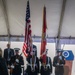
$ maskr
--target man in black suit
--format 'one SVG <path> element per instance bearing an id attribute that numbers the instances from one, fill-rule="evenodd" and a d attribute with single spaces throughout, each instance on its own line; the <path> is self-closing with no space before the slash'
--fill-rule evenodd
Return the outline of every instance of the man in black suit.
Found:
<path id="1" fill-rule="evenodd" d="M 46 63 L 43 63 L 42 56 L 40 58 L 41 66 L 41 70 L 40 71 L 41 75 L 51 75 L 52 71 L 52 64 L 51 59 L 48 55 L 47 57 L 47 53 L 48 49 L 46 49 Z"/>
<path id="2" fill-rule="evenodd" d="M 21 65 L 24 65 L 24 61 L 22 55 L 21 57 L 21 53 L 19 56 L 19 50 L 21 49 L 17 48 L 13 48 L 15 49 L 15 54 L 12 58 L 11 56 L 10 62 L 11 66 L 10 73 L 10 75 L 21 75 L 22 72 Z"/>
<path id="3" fill-rule="evenodd" d="M 64 71 L 65 59 L 63 55 L 62 57 L 62 50 L 58 50 L 60 51 L 57 51 L 57 56 L 54 57 L 53 61 L 53 65 L 55 68 L 55 75 L 64 75 Z"/>
<path id="4" fill-rule="evenodd" d="M 8 48 L 4 49 L 4 57 L 8 66 L 9 66 L 10 60 L 11 57 L 14 56 L 14 50 L 10 48 L 10 44 L 8 42 L 7 47 Z"/>
<path id="5" fill-rule="evenodd" d="M 5 59 L 2 57 L 2 51 L 0 47 L 0 75 L 8 75 L 8 71 Z"/>

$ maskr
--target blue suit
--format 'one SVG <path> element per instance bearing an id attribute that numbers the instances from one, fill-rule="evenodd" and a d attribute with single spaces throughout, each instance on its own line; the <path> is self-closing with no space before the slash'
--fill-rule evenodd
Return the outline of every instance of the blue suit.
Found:
<path id="1" fill-rule="evenodd" d="M 9 65 L 10 59 L 13 55 L 14 57 L 14 50 L 10 48 L 11 49 L 6 48 L 5 50 L 4 48 L 4 57 L 8 66 L 8 63 Z M 9 53 L 8 51 L 9 49 Z"/>

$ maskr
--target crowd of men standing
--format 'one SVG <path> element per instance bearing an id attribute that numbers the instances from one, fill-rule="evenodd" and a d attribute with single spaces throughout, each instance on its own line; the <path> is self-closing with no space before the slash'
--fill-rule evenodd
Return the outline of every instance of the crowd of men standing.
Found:
<path id="1" fill-rule="evenodd" d="M 52 64 L 55 68 L 55 75 L 64 75 L 64 68 L 63 68 L 65 64 L 65 59 L 62 55 L 62 51 L 58 51 L 58 53 L 53 59 L 53 63 L 50 57 L 48 55 L 47 57 L 48 50 L 46 50 L 46 63 L 43 63 L 42 57 L 38 58 L 37 55 L 37 51 L 35 47 L 37 46 L 34 45 L 32 50 L 29 56 L 27 57 L 26 58 L 27 63 L 25 71 L 25 74 L 23 75 L 38 75 L 40 72 L 40 75 L 51 75 L 53 70 L 52 69 Z M 21 75 L 22 72 L 21 65 L 24 65 L 24 60 L 21 54 L 19 54 L 19 50 L 21 49 L 17 48 L 11 49 L 10 46 L 10 44 L 7 44 L 7 48 L 5 49 L 4 50 L 4 54 L 2 58 L 2 51 L 0 48 L 0 75 L 8 75 L 8 69 L 10 69 L 10 75 Z"/>

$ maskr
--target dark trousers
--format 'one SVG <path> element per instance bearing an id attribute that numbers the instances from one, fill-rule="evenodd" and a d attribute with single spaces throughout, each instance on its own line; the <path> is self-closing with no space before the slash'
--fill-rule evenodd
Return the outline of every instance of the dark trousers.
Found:
<path id="1" fill-rule="evenodd" d="M 11 74 L 14 75 L 21 75 L 21 73 L 16 73 L 18 74 Z"/>
<path id="2" fill-rule="evenodd" d="M 65 75 L 62 73 L 55 73 L 55 75 Z"/>

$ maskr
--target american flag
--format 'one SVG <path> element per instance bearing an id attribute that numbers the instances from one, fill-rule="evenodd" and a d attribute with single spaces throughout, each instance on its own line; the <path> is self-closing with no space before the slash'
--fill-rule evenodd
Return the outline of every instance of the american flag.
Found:
<path id="1" fill-rule="evenodd" d="M 31 24 L 30 15 L 30 10 L 29 1 L 27 1 L 26 16 L 26 21 L 25 34 L 25 38 L 23 46 L 23 50 L 22 51 L 27 58 L 28 54 L 30 54 L 30 53 L 32 49 L 32 40 L 31 33 L 32 33 L 31 29 L 31 25 L 30 22 Z"/>

